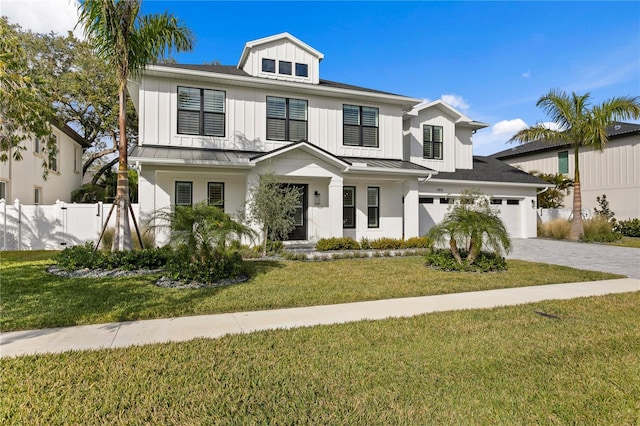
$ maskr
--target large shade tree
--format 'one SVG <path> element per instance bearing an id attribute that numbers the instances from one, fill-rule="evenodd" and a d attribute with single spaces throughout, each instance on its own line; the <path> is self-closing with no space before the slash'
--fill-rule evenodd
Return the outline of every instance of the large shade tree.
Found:
<path id="1" fill-rule="evenodd" d="M 119 103 L 119 120 L 118 179 L 115 203 L 117 208 L 116 215 L 116 230 L 112 250 L 128 250 L 132 248 L 131 233 L 129 223 L 129 208 L 128 161 L 126 123 L 127 82 L 129 78 L 137 76 L 146 66 L 172 51 L 182 51 L 191 50 L 193 43 L 193 36 L 190 30 L 174 16 L 168 13 L 139 16 L 141 0 L 86 0 L 79 5 L 80 16 L 79 23 L 83 25 L 85 35 L 95 50 L 97 55 L 105 59 L 115 70 L 118 83 Z"/>
<path id="2" fill-rule="evenodd" d="M 514 135 L 511 140 L 521 143 L 527 143 L 535 141 L 564 141 L 573 147 L 574 164 L 573 216 L 569 239 L 574 240 L 580 239 L 583 234 L 583 224 L 581 214 L 582 207 L 579 162 L 579 151 L 582 146 L 602 151 L 608 141 L 606 129 L 616 122 L 640 117 L 640 97 L 625 96 L 612 98 L 594 106 L 590 102 L 591 97 L 589 93 L 580 96 L 574 92 L 570 95 L 563 90 L 552 90 L 547 94 L 541 97 L 537 103 L 558 127 L 558 130 L 552 129 L 543 123 L 539 123 L 532 127 L 524 129 Z"/>

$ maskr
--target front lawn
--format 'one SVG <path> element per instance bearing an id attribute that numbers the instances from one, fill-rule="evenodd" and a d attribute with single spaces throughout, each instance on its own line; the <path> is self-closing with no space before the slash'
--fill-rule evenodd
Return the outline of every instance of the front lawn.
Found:
<path id="1" fill-rule="evenodd" d="M 52 263 L 53 252 L 24 252 L 20 253 L 2 253 L 0 261 L 0 330 L 6 331 L 134 320 L 330 304 L 525 286 L 618 278 L 622 276 L 605 273 L 572 269 L 567 267 L 510 260 L 508 272 L 482 274 L 441 272 L 426 268 L 423 257 L 379 258 L 318 262 L 262 261 L 251 262 L 256 274 L 247 282 L 222 288 L 186 290 L 160 288 L 152 284 L 158 276 L 145 276 L 122 278 L 62 278 L 48 274 L 44 269 Z"/>
<path id="2" fill-rule="evenodd" d="M 625 247 L 640 248 L 640 238 L 632 237 L 622 237 L 621 239 L 610 243 L 606 243 L 609 245 Z"/>
<path id="3" fill-rule="evenodd" d="M 416 317 L 235 335 L 213 340 L 201 339 L 185 343 L 171 343 L 128 348 L 3 359 L 0 365 L 1 385 L 0 424 L 78 424 L 89 425 L 118 424 L 375 424 L 578 424 L 629 425 L 640 423 L 640 292 L 631 293 L 482 310 L 435 313 Z M 385 260 L 387 266 L 420 263 L 419 259 Z M 303 264 L 285 264 L 280 271 L 294 270 Z M 354 262 L 334 262 L 354 268 Z"/>

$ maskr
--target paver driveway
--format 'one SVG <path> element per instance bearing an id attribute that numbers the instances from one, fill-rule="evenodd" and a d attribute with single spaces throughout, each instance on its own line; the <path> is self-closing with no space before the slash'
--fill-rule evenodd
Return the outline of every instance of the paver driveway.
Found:
<path id="1" fill-rule="evenodd" d="M 640 279 L 640 249 L 634 248 L 620 247 L 598 244 L 540 239 L 512 239 L 513 250 L 506 258 L 523 260 L 568 266 L 580 269 L 602 271 L 625 275 L 631 278 Z"/>

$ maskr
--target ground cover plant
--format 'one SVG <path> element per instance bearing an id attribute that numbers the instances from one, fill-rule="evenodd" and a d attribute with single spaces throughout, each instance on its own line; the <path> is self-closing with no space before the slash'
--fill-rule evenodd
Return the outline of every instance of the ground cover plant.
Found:
<path id="1" fill-rule="evenodd" d="M 235 335 L 215 340 L 201 339 L 185 343 L 173 343 L 118 349 L 3 359 L 0 365 L 2 403 L 0 407 L 0 422 L 7 424 L 476 424 L 637 424 L 640 419 L 640 336 L 640 292 L 481 310 L 436 313 L 417 317 Z"/>
<path id="2" fill-rule="evenodd" d="M 621 239 L 607 244 L 610 245 L 634 248 L 640 248 L 640 238 L 624 237 Z"/>
<path id="3" fill-rule="evenodd" d="M 224 287 L 187 290 L 161 288 L 153 285 L 160 274 L 146 276 L 91 278 L 64 278 L 47 273 L 46 268 L 53 263 L 54 252 L 2 252 L 0 266 L 0 309 L 0 330 L 5 331 L 181 316 L 282 308 L 451 293 L 490 289 L 616 278 L 621 276 L 599 272 L 578 270 L 566 267 L 509 260 L 509 271 L 497 274 L 475 274 L 437 271 L 425 267 L 424 257 L 395 257 L 341 260 L 322 262 L 303 262 L 263 260 L 246 262 L 252 270 L 251 277 L 247 282 Z"/>

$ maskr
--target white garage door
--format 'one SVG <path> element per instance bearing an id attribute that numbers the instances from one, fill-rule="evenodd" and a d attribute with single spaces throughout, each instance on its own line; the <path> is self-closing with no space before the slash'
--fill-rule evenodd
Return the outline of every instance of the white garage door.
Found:
<path id="1" fill-rule="evenodd" d="M 511 238 L 520 238 L 523 236 L 522 223 L 523 212 L 522 214 L 523 204 L 522 200 L 514 199 L 503 199 L 501 205 L 494 205 L 494 207 L 499 207 L 501 218 Z"/>

